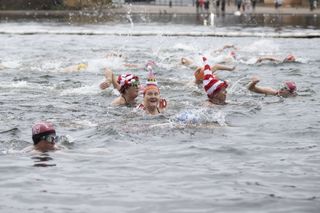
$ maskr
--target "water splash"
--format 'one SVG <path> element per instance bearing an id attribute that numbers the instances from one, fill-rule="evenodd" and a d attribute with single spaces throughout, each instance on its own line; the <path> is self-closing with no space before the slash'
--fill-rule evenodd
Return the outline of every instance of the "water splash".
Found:
<path id="1" fill-rule="evenodd" d="M 128 4 L 130 5 L 127 7 L 127 13 L 126 17 L 129 21 L 131 25 L 131 29 L 133 29 L 134 28 L 134 24 L 132 18 L 132 13 L 131 15 L 132 9 L 132 4 Z"/>

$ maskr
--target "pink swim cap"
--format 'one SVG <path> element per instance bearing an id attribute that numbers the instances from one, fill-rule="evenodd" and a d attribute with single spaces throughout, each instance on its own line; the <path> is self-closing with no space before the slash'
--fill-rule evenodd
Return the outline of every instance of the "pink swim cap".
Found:
<path id="1" fill-rule="evenodd" d="M 295 61 L 296 60 L 294 56 L 290 54 L 291 55 L 288 55 L 285 59 L 285 61 Z"/>
<path id="2" fill-rule="evenodd" d="M 289 90 L 291 94 L 292 93 L 296 91 L 296 86 L 295 82 L 291 81 L 288 81 L 284 82 L 284 84 L 285 88 Z"/>
<path id="3" fill-rule="evenodd" d="M 55 129 L 51 123 L 47 122 L 39 122 L 35 124 L 34 124 L 32 128 L 32 137 L 34 144 L 37 144 L 42 136 L 48 135 L 50 134 L 54 134 L 56 133 Z"/>

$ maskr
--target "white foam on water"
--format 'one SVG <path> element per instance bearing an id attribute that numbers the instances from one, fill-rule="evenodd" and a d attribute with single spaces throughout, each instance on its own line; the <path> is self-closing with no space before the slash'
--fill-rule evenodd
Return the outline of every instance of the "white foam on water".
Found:
<path id="1" fill-rule="evenodd" d="M 221 126 L 226 126 L 225 117 L 225 116 L 224 112 L 220 110 L 206 109 L 205 110 L 201 109 L 188 109 L 190 110 L 185 110 L 179 113 L 172 119 L 174 123 L 178 124 L 179 125 L 202 125 L 216 123 L 220 125 Z"/>
<path id="2" fill-rule="evenodd" d="M 4 61 L 0 63 L 5 67 L 3 68 L 8 68 L 15 69 L 20 67 L 21 65 L 20 61 L 13 60 L 11 61 Z"/>
<path id="3" fill-rule="evenodd" d="M 98 84 L 93 84 L 95 85 L 88 85 L 76 88 L 72 88 L 64 90 L 59 94 L 62 96 L 75 94 L 78 95 L 88 95 L 97 94 L 101 92 L 101 91 Z"/>
<path id="4" fill-rule="evenodd" d="M 196 51 L 195 47 L 191 45 L 180 43 L 178 43 L 174 45 L 173 48 L 174 49 L 183 50 L 192 51 Z"/>
<path id="5" fill-rule="evenodd" d="M 259 55 L 263 55 L 274 54 L 278 52 L 279 52 L 280 48 L 279 45 L 272 40 L 268 39 L 262 39 L 254 42 L 250 45 L 246 47 L 241 49 L 243 51 L 251 53 L 259 53 Z"/>
<path id="6" fill-rule="evenodd" d="M 16 81 L 14 82 L 0 82 L 0 88 L 19 88 L 24 89 L 22 88 L 36 89 L 40 90 L 45 89 L 48 87 L 44 87 L 39 84 L 27 82 L 28 81 Z"/>

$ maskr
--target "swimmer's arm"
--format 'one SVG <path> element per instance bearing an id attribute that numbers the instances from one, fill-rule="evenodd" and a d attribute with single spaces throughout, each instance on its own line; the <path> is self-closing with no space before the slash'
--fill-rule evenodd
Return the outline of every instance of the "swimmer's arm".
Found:
<path id="1" fill-rule="evenodd" d="M 119 106 L 125 104 L 123 101 L 123 99 L 121 96 L 116 98 L 112 101 L 111 105 L 114 106 Z"/>
<path id="2" fill-rule="evenodd" d="M 270 56 L 266 56 L 264 57 L 259 57 L 257 61 L 257 63 L 261 63 L 263 61 L 271 61 L 276 62 L 280 62 L 282 61 L 277 58 Z"/>
<path id="3" fill-rule="evenodd" d="M 184 65 L 189 66 L 193 64 L 194 62 L 190 59 L 183 57 L 181 59 L 181 64 Z"/>
<path id="4" fill-rule="evenodd" d="M 227 66 L 219 64 L 215 64 L 215 65 L 211 67 L 212 72 L 214 72 L 220 70 L 233 71 L 235 68 L 235 66 Z"/>
<path id="5" fill-rule="evenodd" d="M 123 64 L 125 67 L 136 68 L 140 67 L 139 66 L 135 64 L 132 64 L 127 63 Z"/>
<path id="6" fill-rule="evenodd" d="M 248 88 L 250 91 L 261 94 L 270 95 L 276 95 L 277 93 L 277 91 L 271 88 L 267 87 L 261 87 L 256 85 L 260 80 L 257 78 L 253 78 L 251 82 L 249 83 Z"/>
<path id="7" fill-rule="evenodd" d="M 223 51 L 223 50 L 232 48 L 236 50 L 238 49 L 234 46 L 236 45 L 231 44 L 233 45 L 225 45 L 221 48 L 214 51 L 214 52 L 218 53 Z"/>
<path id="8" fill-rule="evenodd" d="M 120 85 L 118 83 L 116 78 L 113 73 L 111 69 L 107 68 L 105 70 L 105 81 L 100 84 L 100 88 L 103 90 L 107 88 L 112 84 L 114 88 L 118 90 L 120 89 Z"/>

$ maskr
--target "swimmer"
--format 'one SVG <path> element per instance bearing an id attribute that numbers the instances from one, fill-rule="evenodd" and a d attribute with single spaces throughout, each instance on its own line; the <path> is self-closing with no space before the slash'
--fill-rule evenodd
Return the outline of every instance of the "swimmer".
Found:
<path id="1" fill-rule="evenodd" d="M 220 70 L 231 71 L 235 70 L 235 66 L 229 66 L 218 64 L 216 64 L 212 66 L 211 65 L 210 69 L 212 73 L 216 73 L 215 72 Z M 194 74 L 195 78 L 195 83 L 197 84 L 201 84 L 203 82 L 204 76 L 204 69 L 203 67 L 199 67 L 195 70 Z"/>
<path id="2" fill-rule="evenodd" d="M 78 64 L 69 66 L 65 68 L 64 67 L 64 72 L 77 72 L 86 70 L 88 66 L 88 64 L 84 63 L 80 63 Z"/>
<path id="3" fill-rule="evenodd" d="M 112 101 L 112 105 L 117 106 L 135 106 L 136 104 L 136 100 L 134 100 L 138 97 L 140 84 L 138 76 L 136 76 L 132 74 L 128 74 L 120 75 L 116 79 L 111 69 L 106 68 L 105 73 L 105 81 L 100 84 L 100 88 L 103 90 L 107 88 L 112 84 L 114 88 L 118 90 L 120 92 L 121 96 L 117 97 L 116 99 Z"/>
<path id="4" fill-rule="evenodd" d="M 260 63 L 264 61 L 269 61 L 277 63 L 285 63 L 296 62 L 296 60 L 295 56 L 294 56 L 290 54 L 283 59 L 273 56 L 262 56 L 257 59 L 256 63 Z"/>
<path id="5" fill-rule="evenodd" d="M 195 79 L 195 83 L 198 84 L 202 84 L 203 79 L 204 75 L 204 68 L 199 66 L 197 67 L 195 67 L 195 71 L 194 73 Z M 223 70 L 227 71 L 231 71 L 235 70 L 236 67 L 234 66 L 228 66 L 220 64 L 216 64 L 210 67 L 210 68 L 213 74 L 214 73 L 217 71 Z M 192 65 L 193 63 L 193 61 L 187 58 L 181 58 L 181 64 L 188 66 Z"/>
<path id="6" fill-rule="evenodd" d="M 259 78 L 255 77 L 254 76 L 248 86 L 248 89 L 253 92 L 266 95 L 280 96 L 283 97 L 293 97 L 297 95 L 296 90 L 296 85 L 294 82 L 290 81 L 283 82 L 283 84 L 279 90 L 274 89 L 269 87 L 263 87 L 255 85 L 261 80 Z"/>
<path id="7" fill-rule="evenodd" d="M 122 54 L 123 53 L 113 52 L 114 51 L 107 53 L 106 56 L 107 59 L 112 59 L 117 58 L 122 59 L 126 61 L 127 61 L 127 57 Z M 123 65 L 124 67 L 133 68 L 138 68 L 139 66 L 135 64 L 125 62 Z"/>
<path id="8" fill-rule="evenodd" d="M 32 128 L 32 134 L 33 144 L 34 142 L 33 150 L 41 152 L 45 152 L 52 151 L 60 149 L 56 144 L 56 140 L 57 138 L 55 129 L 51 123 L 45 122 L 39 122 L 35 124 L 34 124 Z"/>
<path id="9" fill-rule="evenodd" d="M 228 83 L 219 79 L 214 75 L 213 75 L 210 67 L 207 63 L 207 59 L 203 56 L 203 61 L 206 63 L 204 68 L 204 73 L 203 86 L 206 92 L 208 97 L 208 101 L 210 104 L 221 105 L 225 105 L 226 103 L 226 97 L 227 93 L 226 88 L 228 87 Z"/>
<path id="10" fill-rule="evenodd" d="M 119 58 L 127 58 L 121 53 L 112 51 L 106 54 L 106 58 L 118 57 Z"/>
<path id="11" fill-rule="evenodd" d="M 139 109 L 143 110 L 148 114 L 152 115 L 156 115 L 162 113 L 167 106 L 167 102 L 165 99 L 161 99 L 160 96 L 160 90 L 157 84 L 157 82 L 153 73 L 152 70 L 149 70 L 149 74 L 146 86 L 145 87 L 143 93 L 143 103 L 142 103 L 136 107 Z"/>
<path id="12" fill-rule="evenodd" d="M 225 45 L 221 48 L 214 51 L 214 53 L 220 53 L 227 49 L 229 49 L 238 50 L 238 49 L 235 45 L 231 44 L 232 45 L 227 44 L 229 45 Z"/>

